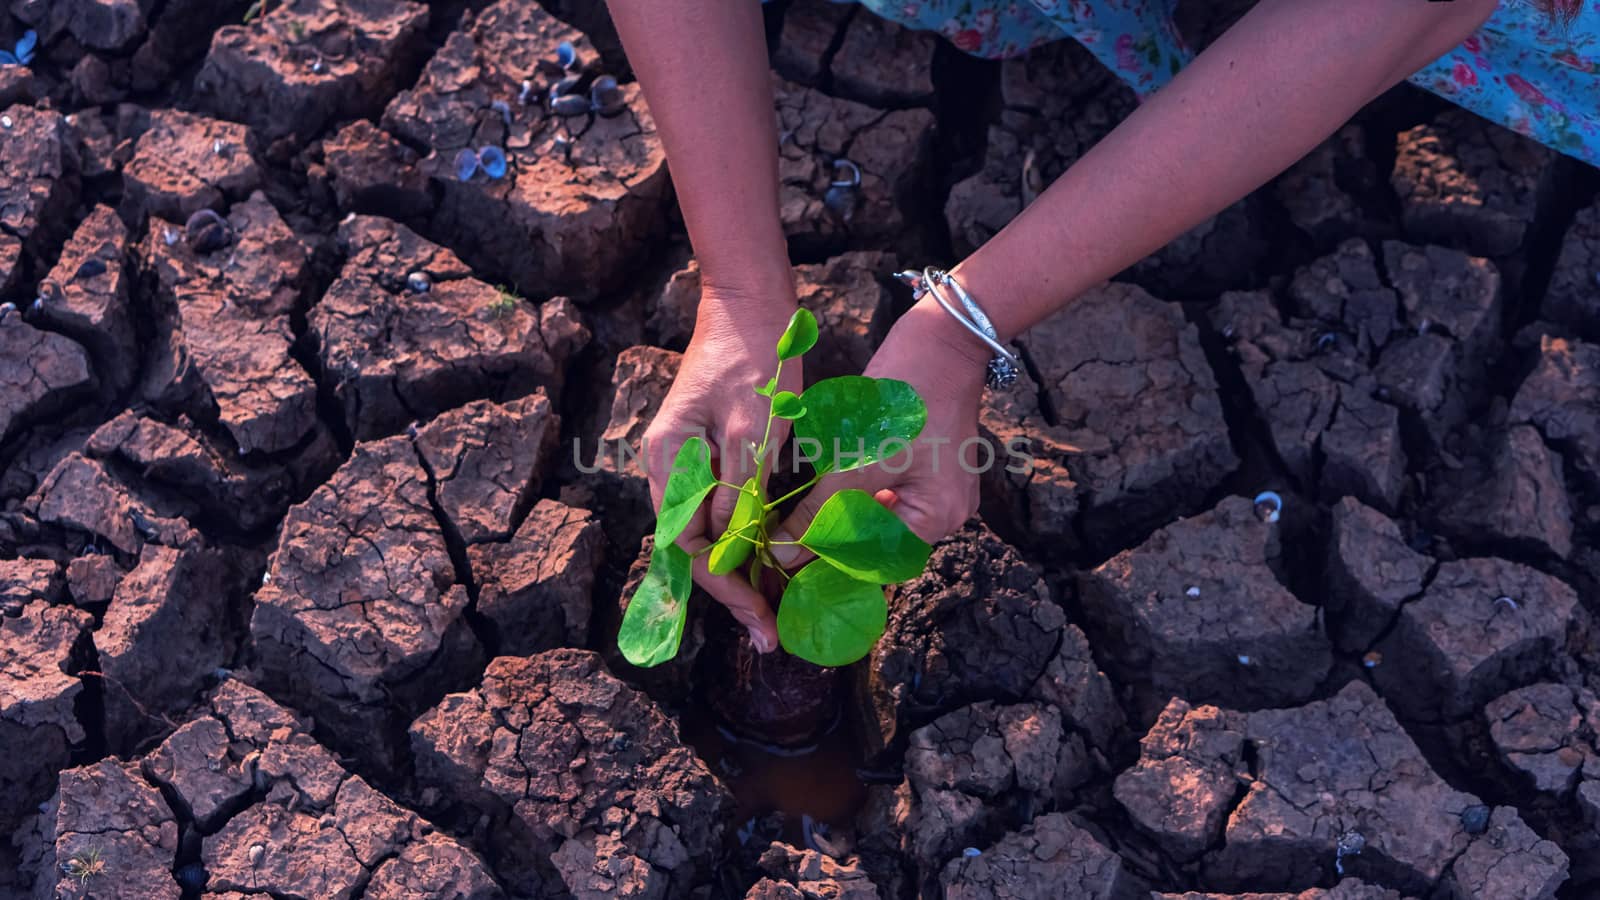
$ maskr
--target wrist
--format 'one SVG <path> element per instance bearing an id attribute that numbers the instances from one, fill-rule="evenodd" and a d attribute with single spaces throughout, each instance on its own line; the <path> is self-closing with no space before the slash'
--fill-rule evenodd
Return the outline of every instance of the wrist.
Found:
<path id="1" fill-rule="evenodd" d="M 945 311 L 931 295 L 924 295 L 895 323 L 894 332 L 914 345 L 925 348 L 932 366 L 944 372 L 950 382 L 960 387 L 981 390 L 986 380 L 988 363 L 994 354 L 991 348 Z"/>

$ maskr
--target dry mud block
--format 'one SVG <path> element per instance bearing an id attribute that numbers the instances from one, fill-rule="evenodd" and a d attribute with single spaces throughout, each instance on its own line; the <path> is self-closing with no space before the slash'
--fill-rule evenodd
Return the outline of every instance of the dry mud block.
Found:
<path id="1" fill-rule="evenodd" d="M 403 436 L 357 445 L 349 461 L 309 498 L 289 511 L 262 587 L 257 591 L 250 631 L 263 672 L 272 688 L 293 699 L 334 734 L 348 739 L 356 755 L 377 765 L 389 764 L 395 748 L 373 738 L 466 681 L 481 663 L 481 651 L 462 614 L 469 602 L 465 585 L 458 583 L 442 531 L 430 504 L 428 477 L 411 442 Z"/>
<path id="2" fill-rule="evenodd" d="M 453 253 L 422 238 L 404 226 L 381 218 L 353 217 L 340 225 L 339 240 L 348 255 L 342 273 L 307 317 L 324 372 L 357 440 L 384 436 L 476 399 L 508 400 L 542 387 L 558 398 L 567 357 L 589 340 L 573 304 L 559 297 L 536 306 L 478 280 Z"/>
<path id="3" fill-rule="evenodd" d="M 1162 302 L 1136 286 L 1111 283 L 1086 293 L 1067 309 L 1037 325 L 1018 340 L 1037 369 L 1039 385 L 1026 376 L 1011 390 L 990 394 L 979 418 L 996 451 L 987 484 L 1013 532 L 1056 547 L 1077 545 L 1080 535 L 1095 549 L 1110 549 L 1181 513 L 1191 511 L 1239 463 L 1229 438 L 1214 375 L 1203 356 L 1196 327 L 1186 322 L 1179 306 Z"/>
<path id="4" fill-rule="evenodd" d="M 189 707 L 213 673 L 232 658 L 238 636 L 226 564 L 220 552 L 198 548 L 178 549 L 145 545 L 138 566 L 120 580 L 94 639 L 104 683 L 107 741 L 116 752 L 128 754 L 144 739 L 166 727 L 167 715 Z"/>
<path id="5" fill-rule="evenodd" d="M 1352 235 L 1375 232 L 1382 227 L 1371 220 L 1373 199 L 1380 189 L 1378 170 L 1365 153 L 1365 135 L 1361 126 L 1353 123 L 1344 127 L 1283 173 L 1272 185 L 1276 196 L 1292 223 L 1306 233 L 1319 246 L 1330 247 Z"/>
<path id="6" fill-rule="evenodd" d="M 1123 870 L 1121 858 L 1063 813 L 1052 813 L 1038 817 L 1026 827 L 1005 837 L 973 856 L 964 854 L 948 863 L 939 878 L 945 900 L 1052 900 L 1063 896 L 1062 891 L 1070 885 L 1073 896 L 1091 900 L 1112 900 L 1133 895 L 1134 883 Z"/>
<path id="7" fill-rule="evenodd" d="M 855 101 L 879 107 L 925 106 L 933 101 L 932 62 L 939 39 L 932 33 L 904 28 L 875 15 L 853 14 L 853 6 L 819 0 L 792 5 L 785 13 L 781 35 L 773 59 L 773 67 L 786 78 Z"/>
<path id="8" fill-rule="evenodd" d="M 791 247 L 803 253 L 816 254 L 843 249 L 844 245 L 915 249 L 915 223 L 925 204 L 922 194 L 927 187 L 935 122 L 931 112 L 920 109 L 887 112 L 826 94 L 773 77 L 779 136 L 780 217 Z M 834 181 L 855 181 L 849 166 L 835 165 L 846 160 L 860 172 L 860 185 L 832 187 Z"/>
<path id="9" fill-rule="evenodd" d="M 1227 293 L 1210 313 L 1213 325 L 1230 343 L 1260 417 L 1265 421 L 1280 459 L 1303 484 L 1314 485 L 1328 499 L 1350 494 L 1381 509 L 1396 509 L 1404 484 L 1406 457 L 1401 438 L 1402 422 L 1411 422 L 1435 443 L 1462 420 L 1482 387 L 1483 371 L 1497 346 L 1502 280 L 1492 263 L 1454 251 L 1389 242 L 1383 245 L 1385 280 L 1369 247 L 1361 240 L 1351 240 L 1294 274 L 1284 315 L 1269 292 Z"/>
<path id="10" fill-rule="evenodd" d="M 1556 152 L 1463 110 L 1451 109 L 1432 121 L 1397 136 L 1395 164 L 1389 180 L 1401 201 L 1404 229 L 1413 240 L 1456 246 L 1480 256 L 1505 257 L 1519 249 L 1533 220 L 1543 171 L 1556 157 Z"/>
<path id="11" fill-rule="evenodd" d="M 1282 584 L 1272 567 L 1279 554 L 1277 525 L 1263 522 L 1245 497 L 1229 497 L 1212 510 L 1160 529 L 1140 546 L 1124 552 L 1078 577 L 1079 596 L 1096 646 L 1113 671 L 1160 694 L 1175 694 L 1196 702 L 1225 702 L 1248 706 L 1280 705 L 1308 698 L 1331 667 L 1331 646 L 1318 625 L 1317 608 L 1300 601 Z"/>
<path id="12" fill-rule="evenodd" d="M 1403 604 L 1420 596 L 1433 574 L 1434 560 L 1411 549 L 1398 525 L 1384 514 L 1348 496 L 1332 507 L 1332 532 L 1329 540 L 1325 572 L 1327 625 L 1338 649 L 1346 653 L 1365 653 L 1388 628 Z"/>
<path id="13" fill-rule="evenodd" d="M 49 604 L 61 602 L 64 598 L 65 580 L 59 564 L 51 559 L 37 559 L 19 558 L 11 560 L 0 561 L 0 614 L 17 615 L 29 603 L 37 600 Z"/>
<path id="14" fill-rule="evenodd" d="M 597 655 L 579 650 L 554 650 L 528 658 L 500 657 L 490 664 L 478 689 L 448 697 L 410 726 L 419 784 L 458 805 L 469 821 L 486 815 L 502 875 L 514 890 L 536 896 L 560 895 L 564 889 L 577 897 L 678 897 L 709 881 L 721 851 L 724 823 L 732 812 L 732 796 L 679 738 L 676 724 L 649 699 L 608 674 Z"/>
<path id="15" fill-rule="evenodd" d="M 87 736 L 74 711 L 83 684 L 75 673 L 86 665 L 92 616 L 72 607 L 52 606 L 42 598 L 24 602 L 16 596 L 21 592 L 7 588 L 5 609 L 0 612 L 0 745 L 14 749 L 0 757 L 0 831 L 9 834 L 51 794 L 57 772 L 68 764 L 72 747 Z M 5 563 L 7 569 L 18 569 L 17 563 Z M 45 588 L 35 577 L 36 589 Z"/>
<path id="16" fill-rule="evenodd" d="M 89 436 L 83 451 L 112 473 L 138 471 L 138 489 L 193 522 L 249 534 L 260 534 L 276 525 L 293 500 L 310 492 L 336 465 L 331 439 L 306 449 L 304 456 L 287 460 L 288 467 L 245 461 L 223 441 L 201 432 L 187 421 L 172 426 L 153 418 L 141 417 L 128 410 L 102 425 Z"/>
<path id="17" fill-rule="evenodd" d="M 226 210 L 227 204 L 244 200 L 261 185 L 263 175 L 250 131 L 245 126 L 176 110 L 153 111 L 147 127 L 139 137 L 133 157 L 124 168 L 124 212 L 134 221 L 150 215 L 182 223 L 200 209 Z"/>
<path id="18" fill-rule="evenodd" d="M 0 112 L 0 292 L 9 292 L 22 285 L 24 263 L 53 257 L 55 246 L 69 235 L 73 221 L 72 213 L 80 192 L 79 158 L 64 117 L 56 112 L 16 104 Z"/>
<path id="19" fill-rule="evenodd" d="M 630 553 L 638 539 L 652 530 L 651 504 L 647 478 L 648 454 L 650 449 L 644 437 L 677 375 L 682 354 L 650 346 L 641 345 L 627 348 L 618 355 L 612 377 L 609 416 L 594 458 L 585 472 L 591 472 L 599 509 L 607 520 L 612 543 Z"/>
<path id="20" fill-rule="evenodd" d="M 1590 490 L 1600 487 L 1600 345 L 1545 336 L 1541 338 L 1538 363 L 1518 389 L 1512 401 L 1510 417 L 1513 422 L 1526 422 L 1536 427 L 1549 445 L 1559 450 L 1573 468 L 1568 469 Z"/>
<path id="21" fill-rule="evenodd" d="M 793 267 L 798 303 L 815 314 L 821 337 L 816 348 L 806 357 L 805 370 L 807 383 L 848 374 L 861 374 L 893 322 L 895 294 L 889 284 L 898 262 L 892 254 L 875 251 L 852 251 L 835 256 L 823 263 Z M 696 261 L 692 261 L 671 276 L 656 299 L 647 325 L 657 345 L 673 348 L 685 347 L 693 333 L 701 292 L 700 270 Z"/>
<path id="22" fill-rule="evenodd" d="M 382 215 L 406 221 L 424 220 L 434 206 L 429 191 L 429 178 L 417 168 L 419 154 L 367 120 L 355 120 L 321 141 L 323 167 L 308 170 L 309 176 L 318 177 L 326 173 L 340 210 Z"/>
<path id="23" fill-rule="evenodd" d="M 40 306 L 32 311 L 36 321 L 75 340 L 87 349 L 90 363 L 103 388 L 117 395 L 131 386 L 138 367 L 138 348 L 130 305 L 132 278 L 128 270 L 129 232 L 110 206 L 96 206 L 67 242 L 55 266 L 40 285 Z"/>
<path id="24" fill-rule="evenodd" d="M 540 390 L 504 405 L 479 400 L 443 414 L 416 432 L 415 445 L 435 484 L 436 499 L 450 527 L 464 544 L 475 544 L 506 540 L 530 507 L 541 485 L 561 422 L 544 391 Z"/>
<path id="25" fill-rule="evenodd" d="M 1378 687 L 1401 714 L 1420 720 L 1452 719 L 1470 715 L 1497 694 L 1534 681 L 1557 666 L 1567 647 L 1569 631 L 1580 627 L 1583 614 L 1575 591 L 1562 581 L 1525 566 L 1500 559 L 1476 558 L 1442 563 L 1420 597 L 1402 606 L 1394 628 L 1377 646 L 1383 660 L 1372 670 Z"/>
<path id="26" fill-rule="evenodd" d="M 1465 468 L 1456 478 L 1444 479 L 1430 490 L 1439 498 L 1437 517 L 1439 530 L 1469 545 L 1511 546 L 1535 554 L 1565 558 L 1573 550 L 1572 510 L 1564 482 L 1561 457 L 1545 444 L 1537 428 L 1518 424 L 1496 434 L 1485 458 Z"/>
<path id="27" fill-rule="evenodd" d="M 854 669 L 859 732 L 869 759 L 886 758 L 913 730 L 937 715 L 974 700 L 1037 700 L 1056 708 L 1069 730 L 1087 736 L 1090 745 L 1104 750 L 1123 721 L 1109 682 L 1096 666 L 1083 636 L 1052 601 L 1043 579 L 1019 554 L 982 525 L 975 522 L 936 546 L 924 575 L 895 588 L 886 630 L 863 666 Z"/>
<path id="28" fill-rule="evenodd" d="M 1508 806 L 1490 812 L 1473 796 L 1452 788 L 1435 774 L 1385 705 L 1367 686 L 1357 681 L 1329 699 L 1298 707 L 1245 713 L 1172 701 L 1144 743 L 1140 763 L 1117 778 L 1116 795 L 1136 824 L 1176 857 L 1199 852 L 1200 881 L 1210 890 L 1296 890 L 1344 876 L 1395 887 L 1407 894 L 1479 898 L 1550 898 L 1567 876 L 1567 858 L 1555 845 L 1539 839 Z"/>
<path id="29" fill-rule="evenodd" d="M 1600 199 L 1593 204 L 1580 211 L 1566 233 L 1541 306 L 1542 317 L 1570 327 L 1589 340 L 1600 338 Z"/>
<path id="30" fill-rule="evenodd" d="M 587 642 L 595 577 L 603 557 L 605 537 L 600 520 L 587 511 L 544 498 L 535 505 L 509 541 L 469 546 L 468 553 L 478 592 L 477 612 L 496 627 L 500 652 L 509 655 L 526 655 L 559 647 L 584 646 Z"/>
<path id="31" fill-rule="evenodd" d="M 795 898 L 799 900 L 880 900 L 880 893 L 854 856 L 838 860 L 813 849 L 802 850 L 775 840 L 760 856 L 758 866 L 767 875 L 746 896 L 746 900 L 772 900 L 776 898 Z"/>
<path id="32" fill-rule="evenodd" d="M 125 50 L 146 32 L 147 17 L 155 5 L 151 0 L 62 0 L 58 2 L 42 2 L 38 0 L 19 0 L 10 4 L 12 13 L 39 33 L 42 42 L 53 43 L 66 32 L 87 48 L 108 51 Z"/>
<path id="33" fill-rule="evenodd" d="M 64 770 L 57 781 L 55 795 L 39 807 L 39 815 L 15 837 L 22 854 L 20 875 L 33 888 L 29 896 L 38 900 L 95 896 L 128 900 L 178 900 L 182 893 L 172 871 L 179 847 L 179 822 L 156 785 L 145 778 L 138 763 L 108 758 L 95 764 Z"/>
<path id="34" fill-rule="evenodd" d="M 449 897 L 461 900 L 487 900 L 504 896 L 480 858 L 343 769 L 334 756 L 310 737 L 307 724 L 252 687 L 227 679 L 197 708 L 186 723 L 141 760 L 111 769 L 108 764 L 63 772 L 59 792 L 35 834 L 37 859 L 58 864 L 95 849 L 94 834 L 78 834 L 96 815 L 118 817 L 124 797 L 135 799 L 130 813 L 150 816 L 147 828 L 134 828 L 146 844 L 120 862 L 106 857 L 106 867 L 73 886 L 101 897 L 177 897 L 180 884 L 211 897 L 270 896 L 295 899 Z M 182 858 L 165 838 L 174 813 L 185 834 Z M 117 885 L 127 876 L 139 876 L 138 891 Z M 61 869 L 38 868 L 53 884 Z M 174 859 L 190 858 L 173 873 Z"/>
<path id="35" fill-rule="evenodd" d="M 351 3 L 332 0 L 291 0 L 285 4 L 266 7 L 264 13 L 248 25 L 230 25 L 217 31 L 195 85 L 201 104 L 225 118 L 247 124 L 270 141 L 289 136 L 305 141 L 320 132 L 329 121 L 374 115 L 397 89 L 419 53 L 421 33 L 428 23 L 428 6 L 406 0 L 360 0 Z"/>
<path id="36" fill-rule="evenodd" d="M 1493 744 L 1503 763 L 1521 775 L 1534 790 L 1566 799 L 1578 791 L 1592 808 L 1600 798 L 1600 700 L 1591 689 L 1543 682 L 1509 692 L 1490 702 L 1484 711 Z"/>
<path id="37" fill-rule="evenodd" d="M 621 108 L 615 114 L 559 116 L 546 103 L 551 85 L 564 76 L 543 75 L 540 62 L 554 64 L 559 44 L 570 42 L 578 56 L 572 73 L 582 79 L 574 98 L 588 99 L 591 79 L 599 75 L 597 54 L 587 37 L 545 12 L 534 0 L 502 0 L 479 13 L 452 35 L 428 64 L 416 86 L 398 95 L 383 114 L 383 127 L 405 143 L 427 152 L 419 167 L 441 195 L 429 230 L 477 268 L 536 296 L 564 293 L 585 299 L 618 286 L 663 224 L 668 188 L 665 155 L 637 84 L 620 87 Z M 502 178 L 482 172 L 460 179 L 456 156 L 463 150 L 477 151 L 486 146 L 502 148 L 508 165 Z"/>
<path id="38" fill-rule="evenodd" d="M 222 426 L 244 454 L 256 452 L 274 454 L 315 443 L 323 430 L 316 416 L 316 383 L 290 353 L 295 337 L 291 324 L 305 291 L 310 253 L 260 192 L 232 208 L 224 224 L 192 228 L 154 218 L 141 251 L 145 267 L 155 275 L 156 339 L 142 390 L 156 405 Z"/>
<path id="39" fill-rule="evenodd" d="M 147 543 L 179 548 L 200 542 L 200 536 L 182 517 L 188 506 L 152 490 L 144 483 L 127 484 L 113 472 L 107 462 L 74 450 L 55 463 L 22 507 L 41 524 L 60 528 L 70 533 L 87 533 L 89 546 L 110 547 L 135 557 Z"/>
<path id="40" fill-rule="evenodd" d="M 86 350 L 70 338 L 34 327 L 18 311 L 0 312 L 0 441 L 5 440 L 33 422 L 56 417 L 71 410 L 93 395 L 96 382 Z"/>

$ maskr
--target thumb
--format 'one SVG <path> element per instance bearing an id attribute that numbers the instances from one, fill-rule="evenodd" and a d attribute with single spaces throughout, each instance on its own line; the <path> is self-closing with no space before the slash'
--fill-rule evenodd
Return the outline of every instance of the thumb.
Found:
<path id="1" fill-rule="evenodd" d="M 776 542 L 797 540 L 806 530 L 824 503 L 840 486 L 827 482 L 821 482 L 804 496 L 793 511 L 771 535 L 771 539 Z M 812 558 L 811 552 L 799 544 L 775 543 L 771 548 L 772 557 L 785 569 L 793 569 Z"/>
<path id="2" fill-rule="evenodd" d="M 885 489 L 877 492 L 874 496 L 881 504 L 896 514 L 913 533 L 930 545 L 937 543 L 952 530 L 941 508 L 928 502 L 929 498 L 918 491 L 903 489 Z"/>

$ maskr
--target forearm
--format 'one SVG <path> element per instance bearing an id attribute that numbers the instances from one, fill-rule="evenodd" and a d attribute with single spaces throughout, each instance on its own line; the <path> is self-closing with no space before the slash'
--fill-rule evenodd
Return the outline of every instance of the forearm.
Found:
<path id="1" fill-rule="evenodd" d="M 675 189 L 706 287 L 755 303 L 792 301 L 786 245 L 779 218 L 776 132 L 761 7 L 755 0 L 609 0 L 609 9 L 648 102 L 667 155 Z"/>
<path id="2" fill-rule="evenodd" d="M 1291 165 L 1349 119 L 1364 104 L 1467 37 L 1492 12 L 1493 2 L 1432 3 L 1421 0 L 1265 0 L 1066 172 L 1044 194 L 956 270 L 959 278 L 985 305 L 1003 338 L 1015 335 L 1245 195 Z"/>

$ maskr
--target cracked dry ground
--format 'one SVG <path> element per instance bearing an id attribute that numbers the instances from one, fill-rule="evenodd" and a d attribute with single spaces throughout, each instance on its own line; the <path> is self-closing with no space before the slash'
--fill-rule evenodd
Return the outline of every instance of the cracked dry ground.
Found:
<path id="1" fill-rule="evenodd" d="M 989 471 L 980 516 L 937 546 L 924 575 L 893 590 L 886 636 L 862 663 L 833 673 L 767 659 L 740 675 L 738 629 L 716 605 L 697 598 L 679 660 L 646 672 L 627 666 L 611 640 L 647 553 L 648 493 L 635 461 L 613 453 L 656 414 L 692 331 L 700 288 L 651 118 L 597 2 L 291 0 L 244 24 L 245 1 L 17 0 L 0 7 L 0 44 L 35 28 L 43 45 L 34 67 L 0 66 L 0 472 L 0 898 L 607 898 L 725 900 L 1168 898 L 1584 898 L 1600 895 L 1600 643 L 1590 625 L 1600 587 L 1600 174 L 1402 88 L 1382 98 L 1287 173 L 1018 339 L 1024 383 L 986 398 L 981 432 L 1034 463 Z M 967 251 L 1000 228 L 1135 106 L 1133 96 L 1069 44 L 985 64 L 844 4 L 769 3 L 782 198 L 800 298 L 826 332 L 808 378 L 859 372 L 909 299 L 887 273 Z M 572 43 L 580 86 L 607 72 L 622 77 L 620 115 L 557 119 L 542 104 L 560 43 Z M 456 152 L 493 144 L 507 150 L 507 175 L 458 180 Z M 737 738 L 751 724 L 824 735 L 798 755 Z M 782 684 L 777 708 L 739 708 L 752 677 Z M 861 168 L 861 187 L 829 196 L 838 158 Z M 1284 499 L 1275 521 L 1251 500 L 1266 489 Z M 1217 29 L 1191 13 L 1197 43 Z"/>

